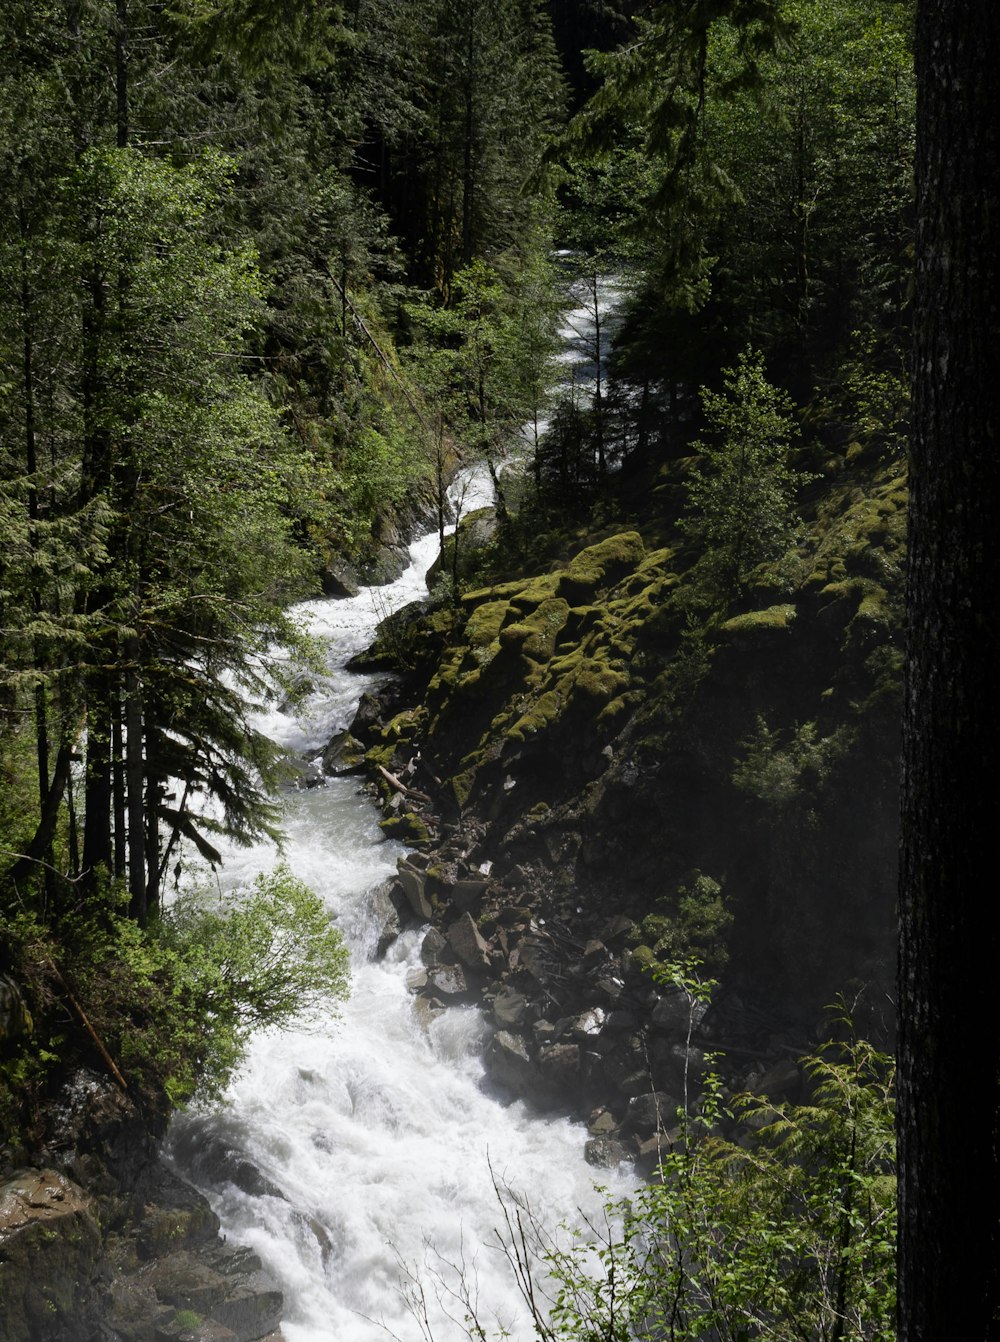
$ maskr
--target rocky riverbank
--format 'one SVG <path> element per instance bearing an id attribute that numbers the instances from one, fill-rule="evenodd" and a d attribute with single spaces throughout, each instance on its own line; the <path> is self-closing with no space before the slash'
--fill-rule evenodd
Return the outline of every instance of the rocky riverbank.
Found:
<path id="1" fill-rule="evenodd" d="M 450 606 L 416 606 L 391 618 L 366 664 L 394 669 L 396 680 L 363 701 L 351 729 L 322 754 L 327 771 L 367 770 L 386 813 L 383 829 L 417 848 L 378 897 L 384 944 L 409 920 L 430 924 L 413 990 L 427 1012 L 455 1002 L 479 1002 L 497 1027 L 485 1054 L 490 1075 L 504 1092 L 575 1112 L 592 1126 L 588 1156 L 601 1165 L 632 1156 L 647 1166 L 709 1053 L 720 1053 L 727 1087 L 795 1099 L 803 1084 L 797 1060 L 831 1032 L 828 1005 L 843 994 L 862 1032 L 884 1042 L 891 1030 L 900 582 L 906 487 L 898 467 L 850 456 L 828 463 L 804 544 L 773 571 L 762 568 L 745 600 L 723 618 L 696 618 L 685 560 L 663 519 L 604 535 L 535 573 L 468 589 Z M 707 1008 L 671 981 L 664 967 L 693 956 L 718 983 Z M 666 519 L 677 484 L 669 474 L 659 486 Z"/>
<path id="2" fill-rule="evenodd" d="M 254 1253 L 221 1240 L 218 1220 L 204 1197 L 170 1170 L 159 1158 L 157 1134 L 112 1081 L 83 1071 L 70 1079 L 52 1110 L 52 1140 L 31 1166 L 8 1171 L 0 1180 L 0 1342 L 281 1342 L 282 1296 Z"/>

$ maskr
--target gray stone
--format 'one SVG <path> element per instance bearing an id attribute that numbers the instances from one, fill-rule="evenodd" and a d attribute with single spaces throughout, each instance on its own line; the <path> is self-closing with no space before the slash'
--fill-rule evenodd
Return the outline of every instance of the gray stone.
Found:
<path id="1" fill-rule="evenodd" d="M 427 972 L 427 984 L 434 993 L 446 999 L 464 997 L 468 992 L 468 984 L 464 973 L 461 967 L 457 965 L 439 965 L 430 968 Z"/>
<path id="2" fill-rule="evenodd" d="M 488 1073 L 495 1082 L 516 1095 L 526 1097 L 536 1093 L 538 1076 L 531 1060 L 525 1040 L 520 1036 L 507 1031 L 498 1031 L 487 1047 L 484 1058 Z"/>
<path id="3" fill-rule="evenodd" d="M 403 901 L 395 881 L 390 880 L 379 885 L 370 893 L 370 910 L 377 935 L 376 948 L 376 957 L 380 959 L 400 933 L 402 925 L 399 905 Z"/>
<path id="4" fill-rule="evenodd" d="M 427 931 L 421 944 L 420 956 L 424 966 L 432 967 L 441 963 L 448 950 L 448 944 L 444 936 L 437 929 L 432 927 Z"/>
<path id="5" fill-rule="evenodd" d="M 606 1013 L 602 1007 L 595 1007 L 582 1014 L 574 1020 L 571 1029 L 572 1036 L 580 1042 L 588 1042 L 595 1037 L 600 1034 L 605 1025 Z"/>
<path id="6" fill-rule="evenodd" d="M 470 968 L 487 969 L 491 966 L 489 948 L 479 931 L 470 914 L 466 912 L 447 929 L 447 939 L 460 960 Z"/>
<path id="7" fill-rule="evenodd" d="M 620 1141 L 607 1137 L 593 1137 L 586 1142 L 584 1150 L 585 1159 L 587 1163 L 595 1167 L 609 1169 L 614 1169 L 631 1160 L 631 1154 L 627 1147 Z"/>
<path id="8" fill-rule="evenodd" d="M 787 1098 L 797 1094 L 801 1085 L 801 1073 L 796 1063 L 791 1059 L 780 1061 L 767 1070 L 754 1087 L 754 1093 L 773 1099 Z"/>
<path id="9" fill-rule="evenodd" d="M 594 1115 L 588 1125 L 588 1132 L 594 1136 L 608 1136 L 617 1130 L 618 1125 L 611 1111 L 606 1109 L 602 1109 Z"/>
<path id="10" fill-rule="evenodd" d="M 411 992 L 417 993 L 427 986 L 428 980 L 428 973 L 425 968 L 415 967 L 407 971 L 405 980 L 407 989 Z"/>
<path id="11" fill-rule="evenodd" d="M 337 598 L 349 598 L 356 597 L 360 590 L 356 574 L 351 566 L 347 562 L 336 560 L 325 566 L 321 572 L 320 577 L 323 592 L 325 596 Z"/>
<path id="12" fill-rule="evenodd" d="M 632 1012 L 623 1010 L 613 1010 L 607 1015 L 602 1033 L 612 1035 L 634 1032 L 638 1027 L 638 1019 Z"/>
<path id="13" fill-rule="evenodd" d="M 432 907 L 425 889 L 425 875 L 404 857 L 399 859 L 397 864 L 398 876 L 408 903 L 416 916 L 424 921 L 430 921 L 432 914 Z"/>
<path id="14" fill-rule="evenodd" d="M 557 1043 L 543 1046 L 539 1051 L 537 1062 L 538 1069 L 550 1093 L 560 1093 L 573 1089 L 580 1075 L 580 1047 L 574 1043 Z"/>
<path id="15" fill-rule="evenodd" d="M 485 877 L 469 877 L 461 879 L 455 882 L 450 892 L 453 906 L 464 913 L 480 908 L 489 880 Z"/>
<path id="16" fill-rule="evenodd" d="M 0 1341 L 23 1342 L 28 1339 L 89 1336 L 82 1318 L 99 1290 L 101 1243 L 90 1200 L 80 1187 L 53 1170 L 26 1170 L 12 1176 L 0 1189 Z"/>
<path id="17" fill-rule="evenodd" d="M 503 985 L 496 994 L 493 1006 L 494 1017 L 501 1028 L 511 1027 L 517 1027 L 523 1024 L 527 1008 L 527 999 L 520 993 L 508 985 Z"/>
<path id="18" fill-rule="evenodd" d="M 707 1010 L 707 1003 L 695 1001 L 691 1003 L 681 989 L 672 989 L 662 996 L 655 1006 L 652 1013 L 652 1024 L 661 1030 L 686 1036 L 689 1028 L 696 1028 L 701 1022 Z"/>
<path id="19" fill-rule="evenodd" d="M 622 1125 L 623 1132 L 636 1134 L 643 1138 L 674 1124 L 679 1103 L 677 1098 L 665 1092 L 647 1093 L 630 1098 L 627 1112 Z"/>

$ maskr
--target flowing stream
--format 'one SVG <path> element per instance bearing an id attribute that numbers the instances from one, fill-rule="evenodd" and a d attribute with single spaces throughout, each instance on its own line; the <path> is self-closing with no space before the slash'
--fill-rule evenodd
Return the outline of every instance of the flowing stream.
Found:
<path id="1" fill-rule="evenodd" d="M 563 1119 L 540 1116 L 521 1102 L 507 1103 L 490 1089 L 480 1057 L 489 1026 L 478 1008 L 453 1008 L 433 1016 L 419 1011 L 406 985 L 407 972 L 419 964 L 420 931 L 404 933 L 381 961 L 372 958 L 377 933 L 369 910 L 371 889 L 393 873 L 402 847 L 382 836 L 377 811 L 352 778 L 333 778 L 321 787 L 289 793 L 285 806 L 286 860 L 291 869 L 327 901 L 352 951 L 353 986 L 339 1019 L 327 1027 L 257 1036 L 244 1066 L 219 1107 L 175 1117 L 168 1140 L 169 1157 L 208 1195 L 228 1238 L 253 1247 L 284 1291 L 287 1342 L 366 1342 L 392 1334 L 408 1340 L 422 1334 L 403 1297 L 414 1274 L 423 1280 L 435 1342 L 463 1338 L 460 1276 L 477 1295 L 480 1315 L 528 1337 L 524 1308 L 494 1231 L 504 1220 L 494 1183 L 511 1186 L 550 1228 L 598 1212 L 604 1198 L 592 1187 L 596 1172 L 583 1159 L 584 1129 Z M 274 711 L 261 725 L 277 742 L 297 753 L 322 745 L 350 723 L 360 696 L 378 677 L 347 672 L 345 662 L 371 642 L 380 618 L 426 593 L 425 573 L 438 551 L 433 533 L 410 547 L 411 565 L 398 581 L 350 599 L 307 602 L 300 613 L 328 649 L 328 671 L 294 715 Z M 223 879 L 228 888 L 275 864 L 273 847 L 228 852 Z M 490 501 L 485 471 L 464 494 L 465 511 Z M 587 317 L 583 309 L 567 314 L 567 337 Z M 233 1168 L 242 1159 L 244 1176 L 233 1182 Z"/>

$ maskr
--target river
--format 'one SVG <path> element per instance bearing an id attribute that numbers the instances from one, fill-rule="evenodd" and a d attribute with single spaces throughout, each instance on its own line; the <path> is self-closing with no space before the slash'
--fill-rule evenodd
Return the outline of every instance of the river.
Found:
<path id="1" fill-rule="evenodd" d="M 594 1188 L 595 1171 L 583 1161 L 585 1130 L 563 1119 L 544 1116 L 493 1093 L 480 1058 L 490 1025 L 478 1008 L 452 1008 L 431 1018 L 418 1012 L 405 979 L 419 963 L 420 931 L 405 932 L 382 961 L 373 959 L 376 931 L 370 911 L 370 891 L 394 872 L 403 847 L 382 837 L 378 813 L 353 778 L 336 778 L 317 788 L 286 796 L 284 860 L 327 902 L 352 951 L 352 993 L 338 1020 L 323 1028 L 263 1035 L 254 1040 L 244 1066 L 220 1105 L 176 1116 L 168 1138 L 168 1155 L 208 1195 L 227 1237 L 254 1248 L 285 1294 L 285 1332 L 288 1342 L 367 1342 L 392 1335 L 405 1339 L 427 1336 L 406 1304 L 407 1283 L 423 1282 L 435 1342 L 464 1338 L 461 1275 L 476 1290 L 482 1321 L 496 1320 L 516 1338 L 531 1335 L 519 1293 L 495 1234 L 504 1219 L 495 1184 L 511 1186 L 551 1229 L 599 1211 L 604 1198 Z M 307 602 L 298 612 L 327 650 L 328 670 L 294 715 L 275 711 L 261 721 L 265 731 L 290 751 L 307 752 L 349 725 L 361 694 L 378 679 L 344 669 L 349 659 L 371 642 L 379 619 L 426 593 L 425 573 L 438 552 L 436 533 L 412 544 L 409 568 L 396 582 L 353 598 Z M 263 846 L 227 852 L 222 888 L 232 888 L 275 865 L 276 851 Z M 263 1178 L 236 1184 L 219 1174 L 220 1149 L 246 1160 Z M 465 491 L 465 511 L 489 501 L 485 471 Z M 567 313 L 563 339 L 574 340 L 588 314 L 585 307 Z"/>

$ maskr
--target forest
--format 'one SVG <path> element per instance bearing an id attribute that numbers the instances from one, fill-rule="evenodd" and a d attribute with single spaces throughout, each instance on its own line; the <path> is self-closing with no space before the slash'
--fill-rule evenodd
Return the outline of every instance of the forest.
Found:
<path id="1" fill-rule="evenodd" d="M 295 861 L 288 799 L 344 784 L 369 796 L 389 875 L 367 898 L 383 960 L 416 946 L 409 996 L 427 1021 L 474 1007 L 487 1023 L 483 1085 L 532 1113 L 568 1115 L 587 1125 L 586 1160 L 608 1181 L 620 1167 L 645 1180 L 605 1210 L 599 1252 L 561 1247 L 496 1184 L 507 1262 L 532 1336 L 547 1342 L 645 1337 L 879 1339 L 896 1336 L 894 1090 L 900 731 L 904 710 L 908 472 L 912 386 L 922 394 L 914 349 L 938 320 L 920 289 L 916 0 L 324 0 L 7 0 L 0 15 L 0 778 L 0 1342 L 318 1339 L 273 1282 L 208 1291 L 168 1256 L 208 1254 L 218 1282 L 238 1271 L 215 1251 L 222 1184 L 291 1199 L 236 1146 L 213 1176 L 179 1156 L 187 1113 L 226 1112 L 258 1035 L 340 1018 L 362 959 L 348 919 Z M 346 667 L 365 678 L 359 705 L 309 752 L 269 727 L 307 710 L 331 674 L 330 652 L 305 612 L 367 601 L 379 618 Z M 401 1294 L 424 1341 L 495 1337 L 465 1279 L 444 1286 L 459 1333 L 442 1331 L 413 1272 Z M 435 537 L 428 587 L 406 604 L 388 598 L 419 536 Z M 230 899 L 215 895 L 244 850 L 274 857 Z M 65 1205 L 65 1226 L 23 1211 L 48 1199 Z M 985 128 L 980 182 L 995 180 L 996 147 Z M 533 1292 L 538 1264 L 555 1284 L 548 1307 Z M 923 732 L 911 688 L 905 740 Z"/>

